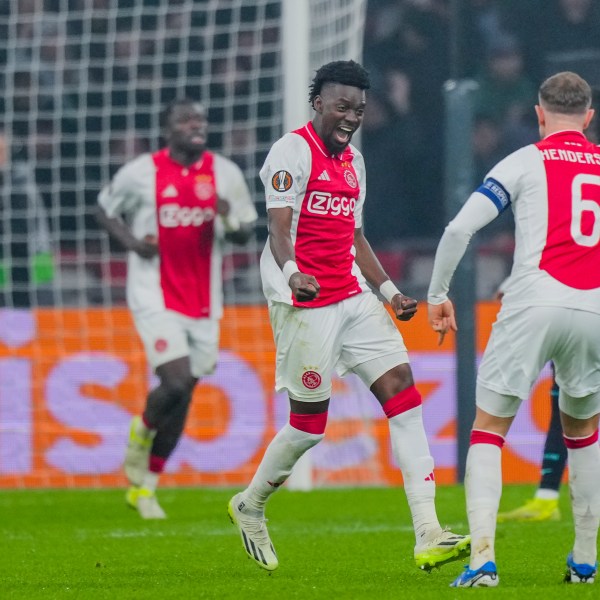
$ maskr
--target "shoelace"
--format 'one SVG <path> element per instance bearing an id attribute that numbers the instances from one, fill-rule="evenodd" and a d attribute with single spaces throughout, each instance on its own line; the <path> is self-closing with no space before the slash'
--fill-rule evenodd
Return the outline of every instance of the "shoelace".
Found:
<path id="1" fill-rule="evenodd" d="M 437 536 L 426 542 L 423 542 L 417 547 L 416 552 L 421 552 L 427 548 L 431 548 L 434 546 L 438 546 L 444 542 L 453 541 L 457 543 L 463 540 L 466 536 L 458 534 L 452 533 L 448 528 L 444 528 Z"/>
<path id="2" fill-rule="evenodd" d="M 266 526 L 268 519 L 248 516 L 242 513 L 242 524 L 248 535 L 252 537 L 254 541 L 260 544 L 270 544 L 270 540 Z"/>

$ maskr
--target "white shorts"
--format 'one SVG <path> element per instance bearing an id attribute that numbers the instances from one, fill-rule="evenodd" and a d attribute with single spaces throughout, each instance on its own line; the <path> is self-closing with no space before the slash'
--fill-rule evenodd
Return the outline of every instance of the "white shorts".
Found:
<path id="1" fill-rule="evenodd" d="M 330 398 L 332 373 L 334 368 L 341 377 L 349 372 L 355 372 L 368 388 L 382 375 L 394 367 L 408 362 L 408 354 L 401 335 L 385 308 L 373 293 L 366 292 L 334 304 L 316 308 L 298 308 L 282 303 L 273 303 L 269 310 L 276 346 L 276 391 L 286 390 L 291 398 L 302 401 L 320 401 Z"/>
<path id="2" fill-rule="evenodd" d="M 213 373 L 215 369 L 218 355 L 219 337 L 219 321 L 211 319 L 196 319 L 190 318 L 173 311 L 167 310 L 147 316 L 134 316 L 135 325 L 144 345 L 148 361 L 154 369 L 162 365 L 182 357 L 189 356 L 192 375 L 199 377 Z"/>
<path id="3" fill-rule="evenodd" d="M 503 395 L 526 399 L 543 366 L 550 360 L 554 362 L 557 385 L 569 396 L 598 404 L 600 385 L 600 344 L 597 339 L 600 328 L 600 315 L 590 312 L 558 307 L 532 307 L 518 310 L 501 310 L 493 327 L 478 373 L 478 385 Z M 478 399 L 477 405 L 491 414 L 501 414 L 508 408 L 487 406 Z M 600 406 L 595 407 L 581 407 L 579 414 L 599 412 Z M 595 395 L 596 399 L 586 398 Z"/>

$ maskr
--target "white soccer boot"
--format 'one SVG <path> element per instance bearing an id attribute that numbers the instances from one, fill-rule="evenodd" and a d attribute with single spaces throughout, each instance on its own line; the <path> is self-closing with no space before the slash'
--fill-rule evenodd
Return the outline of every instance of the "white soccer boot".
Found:
<path id="1" fill-rule="evenodd" d="M 278 559 L 273 545 L 270 539 L 266 525 L 266 520 L 264 516 L 260 517 L 250 515 L 245 512 L 245 505 L 241 498 L 241 493 L 235 496 L 229 501 L 228 508 L 228 512 L 231 522 L 236 525 L 240 533 L 244 549 L 249 558 L 253 559 L 260 567 L 268 571 L 274 571 L 278 566 Z"/>
<path id="2" fill-rule="evenodd" d="M 155 492 L 144 488 L 140 488 L 133 486 L 128 489 L 126 496 L 126 503 L 132 508 L 136 509 L 142 518 L 146 520 L 166 519 L 166 514 L 158 502 Z"/>
<path id="3" fill-rule="evenodd" d="M 459 535 L 443 529 L 439 534 L 432 539 L 428 539 L 415 547 L 414 552 L 414 556 L 417 567 L 427 571 L 452 561 L 459 560 L 469 555 L 470 549 L 470 545 L 471 539 L 469 535 Z"/>

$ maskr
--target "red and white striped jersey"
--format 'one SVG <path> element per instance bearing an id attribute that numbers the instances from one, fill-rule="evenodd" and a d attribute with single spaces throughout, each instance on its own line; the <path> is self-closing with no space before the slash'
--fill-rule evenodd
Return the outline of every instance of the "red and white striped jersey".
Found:
<path id="1" fill-rule="evenodd" d="M 538 143 L 524 147 L 505 158 L 491 170 L 478 190 L 492 200 L 500 208 L 512 203 L 515 219 L 515 251 L 513 269 L 505 288 L 504 307 L 551 306 L 567 307 L 600 313 L 600 148 L 588 141 L 582 133 L 575 131 L 561 131 L 548 136 Z"/>
<path id="2" fill-rule="evenodd" d="M 109 217 L 124 216 L 130 225 L 133 235 L 140 239 L 147 235 L 158 236 L 159 256 L 149 261 L 130 251 L 128 258 L 127 299 L 130 309 L 138 315 L 149 314 L 166 309 L 194 318 L 220 318 L 222 314 L 222 242 L 224 235 L 224 227 L 216 211 L 217 197 L 225 198 L 230 204 L 229 218 L 236 219 L 241 223 L 253 223 L 258 217 L 241 170 L 231 161 L 217 154 L 205 151 L 198 162 L 187 167 L 171 160 L 167 148 L 152 154 L 144 154 L 124 165 L 115 175 L 111 183 L 101 191 L 98 201 Z"/>
<path id="3" fill-rule="evenodd" d="M 355 229 L 362 226 L 362 213 L 365 196 L 365 170 L 363 156 L 350 144 L 341 155 L 331 156 L 309 121 L 304 127 L 285 135 L 273 145 L 260 172 L 265 189 L 267 209 L 289 207 L 293 210 L 291 236 L 294 245 L 296 262 L 302 272 L 315 276 L 320 285 L 319 299 L 307 303 L 298 302 L 292 297 L 291 290 L 272 254 L 268 239 L 261 257 L 261 274 L 264 293 L 269 303 L 280 302 L 311 308 L 332 304 L 370 289 L 355 261 L 354 238 Z"/>

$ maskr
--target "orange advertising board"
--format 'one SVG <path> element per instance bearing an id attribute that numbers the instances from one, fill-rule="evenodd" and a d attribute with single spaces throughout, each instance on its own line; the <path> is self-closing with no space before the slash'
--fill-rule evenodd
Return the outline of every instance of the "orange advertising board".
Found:
<path id="1" fill-rule="evenodd" d="M 127 308 L 107 309 L 76 309 L 0 310 L 0 487 L 59 487 L 126 486 L 121 467 L 130 417 L 142 409 L 147 391 L 155 384 Z M 287 420 L 288 406 L 286 395 L 274 393 L 274 347 L 266 308 L 262 306 L 227 307 L 222 323 L 221 352 L 217 371 L 198 385 L 183 439 L 167 464 L 163 485 L 243 485 L 249 481 L 270 439 Z M 335 379 L 325 440 L 310 452 L 315 485 L 394 485 L 402 482 L 391 453 L 386 420 L 377 402 L 356 377 Z M 456 469 L 455 415 L 456 411 L 454 340 L 448 339 L 441 349 L 426 322 L 426 306 L 421 306 L 418 314 L 410 323 L 398 323 L 409 350 L 415 380 L 423 396 L 424 418 L 439 483 L 455 482 Z M 546 368 L 530 397 L 522 406 L 502 456 L 505 482 L 536 482 L 546 428 L 549 423 L 551 374 Z M 482 351 L 499 306 L 494 302 L 479 305 L 477 313 L 478 351 Z M 473 398 L 461 398 L 460 403 L 473 402 Z"/>

